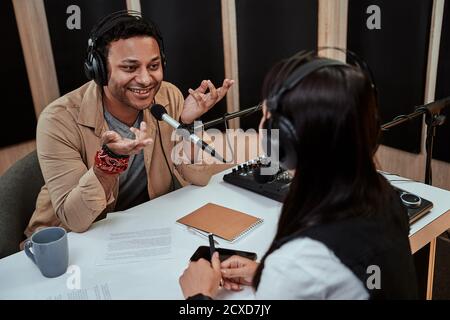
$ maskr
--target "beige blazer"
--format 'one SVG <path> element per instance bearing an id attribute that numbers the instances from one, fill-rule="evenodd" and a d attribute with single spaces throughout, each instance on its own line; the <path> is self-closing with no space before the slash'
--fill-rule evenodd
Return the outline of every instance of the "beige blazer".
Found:
<path id="1" fill-rule="evenodd" d="M 38 228 L 49 226 L 61 226 L 70 231 L 83 232 L 99 217 L 114 210 L 119 186 L 118 177 L 114 182 L 111 194 L 107 195 L 92 169 L 96 152 L 100 149 L 100 137 L 108 127 L 103 115 L 101 88 L 92 81 L 54 101 L 44 109 L 40 116 L 37 127 L 37 152 L 45 183 L 38 196 L 35 211 L 24 234 L 28 237 Z M 149 137 L 155 141 L 144 149 L 144 159 L 148 182 L 148 193 L 151 200 L 170 191 L 171 176 L 165 161 L 157 131 L 156 121 L 147 108 L 144 112 L 144 120 L 147 124 Z M 230 165 L 181 164 L 174 167 L 171 161 L 171 154 L 174 143 L 171 139 L 173 129 L 166 123 L 160 122 L 161 134 L 164 150 L 176 178 L 184 186 L 190 183 L 201 186 L 206 185 L 213 174 L 230 167 Z M 179 119 L 184 101 L 182 94 L 175 86 L 164 81 L 155 97 L 155 102 L 166 107 L 168 113 L 175 119 Z"/>

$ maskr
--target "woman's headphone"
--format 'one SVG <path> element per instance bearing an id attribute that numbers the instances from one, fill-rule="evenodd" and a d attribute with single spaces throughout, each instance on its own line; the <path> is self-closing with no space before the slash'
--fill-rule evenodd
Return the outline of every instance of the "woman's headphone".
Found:
<path id="1" fill-rule="evenodd" d="M 269 151 L 272 152 L 278 150 L 278 158 L 282 168 L 290 170 L 296 168 L 298 157 L 296 150 L 298 142 L 296 131 L 294 126 L 290 120 L 282 114 L 282 110 L 280 103 L 283 96 L 302 81 L 305 77 L 319 69 L 330 66 L 338 66 L 347 65 L 346 63 L 336 60 L 325 58 L 320 58 L 308 62 L 301 65 L 285 80 L 283 85 L 273 91 L 266 100 L 266 104 L 271 115 L 271 118 L 266 119 L 267 137 L 270 142 Z M 348 50 L 336 47 L 321 47 L 316 50 L 307 52 L 303 51 L 293 56 L 305 60 L 309 57 L 317 56 L 318 52 L 325 49 L 332 49 L 340 51 L 346 54 L 347 58 L 351 60 L 348 64 L 358 67 L 368 77 L 377 101 L 377 91 L 371 71 L 365 62 L 354 53 Z M 278 139 L 273 137 L 271 133 L 271 129 L 279 129 L 279 134 Z M 262 143 L 265 148 L 267 143 Z"/>
<path id="2" fill-rule="evenodd" d="M 139 20 L 145 22 L 152 31 L 154 37 L 159 45 L 163 69 L 166 65 L 166 60 L 164 52 L 164 45 L 162 36 L 156 24 L 147 20 L 143 19 L 140 12 L 132 10 L 122 10 L 110 14 L 100 20 L 93 28 L 88 42 L 87 53 L 84 65 L 85 76 L 90 80 L 94 80 L 99 86 L 107 86 L 107 78 L 106 57 L 102 57 L 102 54 L 97 49 L 97 41 L 107 32 L 113 28 L 118 24 L 123 22 Z"/>

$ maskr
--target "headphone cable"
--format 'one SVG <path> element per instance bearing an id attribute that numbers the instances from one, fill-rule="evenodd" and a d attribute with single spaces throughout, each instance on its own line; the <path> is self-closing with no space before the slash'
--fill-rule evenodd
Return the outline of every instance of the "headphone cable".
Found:
<path id="1" fill-rule="evenodd" d="M 157 121 L 157 125 L 159 138 L 160 143 L 162 151 L 163 151 L 164 158 L 170 174 L 171 178 L 171 191 L 175 191 L 175 186 L 174 177 L 165 153 L 164 147 L 162 141 L 161 134 L 161 130 L 159 125 L 159 121 Z"/>

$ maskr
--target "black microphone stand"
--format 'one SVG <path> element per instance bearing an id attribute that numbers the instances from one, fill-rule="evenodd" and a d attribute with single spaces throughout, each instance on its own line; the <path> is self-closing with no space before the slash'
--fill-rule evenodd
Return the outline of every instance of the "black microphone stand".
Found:
<path id="1" fill-rule="evenodd" d="M 432 185 L 432 171 L 431 166 L 433 147 L 434 139 L 436 132 L 436 127 L 442 125 L 445 121 L 445 116 L 440 113 L 442 110 L 450 105 L 450 97 L 446 97 L 446 98 L 420 106 L 416 107 L 414 112 L 408 115 L 398 116 L 391 121 L 381 126 L 381 130 L 386 131 L 391 128 L 404 122 L 409 121 L 424 114 L 425 114 L 425 122 L 427 127 L 426 134 L 426 157 L 425 180 L 425 184 Z"/>
<path id="2" fill-rule="evenodd" d="M 192 129 L 194 130 L 202 128 L 205 129 L 212 127 L 225 122 L 226 121 L 239 117 L 243 117 L 251 114 L 262 109 L 262 103 L 250 108 L 230 113 L 225 113 L 223 117 L 207 122 L 197 126 L 193 126 Z"/>

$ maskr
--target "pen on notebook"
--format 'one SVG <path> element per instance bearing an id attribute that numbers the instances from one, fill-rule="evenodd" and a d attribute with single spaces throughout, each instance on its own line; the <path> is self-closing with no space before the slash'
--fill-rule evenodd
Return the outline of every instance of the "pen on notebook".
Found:
<path id="1" fill-rule="evenodd" d="M 188 231 L 190 231 L 190 232 L 207 239 L 209 238 L 208 235 L 209 234 L 206 234 L 194 228 L 188 227 Z M 214 243 L 219 246 L 220 245 L 219 242 L 214 239 Z"/>
<path id="2" fill-rule="evenodd" d="M 215 248 L 213 234 L 211 233 L 208 235 L 210 247 L 210 256 L 211 260 L 214 253 L 216 250 Z"/>

